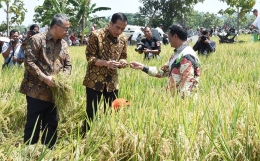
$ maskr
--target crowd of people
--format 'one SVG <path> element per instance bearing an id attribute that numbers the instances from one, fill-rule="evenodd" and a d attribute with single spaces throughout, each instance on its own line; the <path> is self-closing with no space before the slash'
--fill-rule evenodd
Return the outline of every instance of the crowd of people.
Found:
<path id="1" fill-rule="evenodd" d="M 91 124 L 98 110 L 98 106 L 102 96 L 104 97 L 104 110 L 106 110 L 106 105 L 111 106 L 112 102 L 118 97 L 119 91 L 118 70 L 128 67 L 137 70 L 141 70 L 149 76 L 160 78 L 168 77 L 166 89 L 172 96 L 177 95 L 184 99 L 188 96 L 193 96 L 196 92 L 199 84 L 200 72 L 200 62 L 196 51 L 200 54 L 208 54 L 215 51 L 216 47 L 215 42 L 210 40 L 211 32 L 205 29 L 201 30 L 198 40 L 192 48 L 187 40 L 190 33 L 187 29 L 177 23 L 169 27 L 168 33 L 161 32 L 163 36 L 167 37 L 170 45 L 174 49 L 174 53 L 170 55 L 169 60 L 160 67 L 151 66 L 147 66 L 137 61 L 127 62 L 127 41 L 122 33 L 127 25 L 128 21 L 126 15 L 122 13 L 114 13 L 108 26 L 97 30 L 95 24 L 88 35 L 89 39 L 86 48 L 86 56 L 87 68 L 83 83 L 86 89 L 86 111 L 87 117 L 85 120 L 82 135 L 84 136 L 91 127 Z M 32 25 L 29 30 L 26 37 L 22 42 L 19 38 L 19 32 L 15 30 L 10 31 L 10 42 L 2 43 L 2 54 L 5 67 L 16 65 L 20 66 L 23 62 L 25 67 L 23 82 L 21 83 L 20 92 L 25 95 L 27 104 L 26 123 L 24 130 L 24 143 L 29 144 L 34 144 L 38 142 L 41 129 L 43 132 L 41 142 L 50 148 L 54 147 L 57 137 L 57 129 L 58 125 L 57 112 L 56 108 L 50 87 L 55 87 L 52 76 L 64 71 L 68 76 L 73 72 L 68 48 L 68 44 L 64 39 L 68 34 L 70 26 L 69 18 L 65 15 L 61 14 L 55 14 L 52 20 L 48 31 L 39 33 L 39 25 Z M 161 51 L 161 42 L 152 35 L 151 28 L 147 26 L 143 29 L 144 37 L 141 41 L 141 49 L 135 50 L 140 53 L 144 53 L 144 59 L 150 59 L 159 56 Z M 73 43 L 76 39 L 73 33 L 69 38 Z"/>

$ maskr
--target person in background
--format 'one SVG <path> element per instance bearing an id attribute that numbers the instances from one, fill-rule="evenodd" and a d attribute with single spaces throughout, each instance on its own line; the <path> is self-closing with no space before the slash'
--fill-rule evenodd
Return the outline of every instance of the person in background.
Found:
<path id="1" fill-rule="evenodd" d="M 84 86 L 86 86 L 86 111 L 89 122 L 85 121 L 83 129 L 83 136 L 85 136 L 86 131 L 90 128 L 92 120 L 97 112 L 99 103 L 102 95 L 105 99 L 104 104 L 105 111 L 106 109 L 106 104 L 109 104 L 110 107 L 112 103 L 118 96 L 119 86 L 118 77 L 118 73 L 117 69 L 125 68 L 128 64 L 126 60 L 127 58 L 127 41 L 122 33 L 127 25 L 127 17 L 122 13 L 114 13 L 112 17 L 108 27 L 97 30 L 91 32 L 89 36 L 89 40 L 88 44 L 86 48 L 86 56 L 88 64 L 86 74 L 83 83 Z"/>
<path id="2" fill-rule="evenodd" d="M 140 49 L 142 50 L 135 50 L 140 54 L 144 53 L 144 59 L 148 59 L 148 60 L 152 58 L 154 58 L 158 56 L 159 56 L 159 55 L 161 51 L 161 44 L 159 40 L 152 36 L 152 32 L 150 27 L 146 27 L 145 26 L 144 31 L 145 38 L 141 40 L 141 43 L 144 44 L 144 47 Z"/>
<path id="3" fill-rule="evenodd" d="M 93 24 L 92 28 L 91 26 L 91 31 L 93 31 L 97 30 L 96 24 Z"/>
<path id="4" fill-rule="evenodd" d="M 75 39 L 76 41 L 75 33 L 72 33 L 69 38 L 71 41 L 73 46 L 74 44 L 75 46 Z"/>
<path id="5" fill-rule="evenodd" d="M 150 76 L 152 76 L 160 78 L 164 77 L 168 77 L 168 81 L 166 89 L 168 91 L 174 96 L 177 92 L 183 97 L 191 95 L 191 93 L 195 92 L 198 86 L 200 74 L 199 64 L 199 60 L 197 55 L 193 49 L 189 45 L 187 41 L 187 30 L 177 23 L 176 25 L 172 25 L 169 29 L 168 35 L 171 47 L 175 47 L 174 53 L 166 64 L 160 68 L 155 67 L 151 66 L 147 66 L 141 63 L 133 61 L 134 62 L 130 62 L 130 67 L 134 69 L 141 70 L 146 73 Z"/>
<path id="6" fill-rule="evenodd" d="M 55 106 L 54 101 L 52 94 L 51 87 L 56 88 L 55 84 L 53 81 L 53 75 L 63 72 L 69 75 L 72 68 L 69 53 L 67 42 L 63 39 L 68 33 L 70 25 L 69 18 L 62 14 L 56 14 L 53 18 L 50 25 L 50 29 L 44 33 L 40 33 L 35 35 L 30 38 L 26 46 L 25 55 L 25 68 L 24 77 L 20 89 L 21 93 L 26 95 L 27 106 L 26 121 L 24 132 L 24 143 L 28 145 L 31 144 L 35 144 L 38 142 L 41 129 L 43 132 L 41 139 L 41 143 L 45 145 L 49 148 L 53 148 L 56 142 L 57 136 L 58 119 L 57 114 L 57 108 L 60 108 Z"/>
<path id="7" fill-rule="evenodd" d="M 193 47 L 194 52 L 195 51 L 198 51 L 199 55 L 200 54 L 206 55 L 209 54 L 213 52 L 215 52 L 216 48 L 216 43 L 214 41 L 210 40 L 210 35 L 209 31 L 205 29 L 205 30 L 202 31 L 202 35 L 200 36 L 199 37 L 197 41 Z"/>
<path id="8" fill-rule="evenodd" d="M 169 44 L 168 36 L 165 32 L 164 34 L 163 28 L 163 24 L 160 24 L 158 28 L 157 26 L 156 29 L 159 33 L 161 40 L 160 42 L 164 44 L 164 45 Z"/>
<path id="9" fill-rule="evenodd" d="M 26 49 L 26 46 L 28 42 L 31 37 L 32 36 L 38 33 L 39 33 L 39 26 L 36 24 L 32 24 L 34 25 L 31 25 L 28 32 L 27 31 L 27 35 L 25 39 L 22 44 L 23 51 L 24 50 Z"/>
<path id="10" fill-rule="evenodd" d="M 16 66 L 20 67 L 24 60 L 24 52 L 22 48 L 22 44 L 20 43 L 19 36 L 19 31 L 17 30 L 11 30 L 10 33 L 10 42 L 7 42 L 3 44 L 2 49 L 2 56 L 4 57 L 4 61 L 3 68 L 9 66 L 7 67 Z"/>
<path id="11" fill-rule="evenodd" d="M 259 10 L 255 9 L 252 11 L 255 17 L 256 17 L 255 21 L 251 24 L 250 28 L 251 30 L 255 28 L 258 28 L 258 33 L 260 30 L 260 17 L 258 13 L 258 11 Z"/>

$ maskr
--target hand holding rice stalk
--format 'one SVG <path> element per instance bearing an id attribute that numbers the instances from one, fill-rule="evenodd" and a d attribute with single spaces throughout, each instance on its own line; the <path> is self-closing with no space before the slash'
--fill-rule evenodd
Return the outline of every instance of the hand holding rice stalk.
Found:
<path id="1" fill-rule="evenodd" d="M 73 107 L 73 98 L 74 94 L 73 89 L 71 85 L 71 82 L 67 74 L 63 72 L 58 73 L 60 74 L 54 75 L 53 74 L 53 79 L 52 79 L 56 87 L 51 87 L 52 92 L 55 105 L 59 112 L 59 109 L 65 109 L 65 108 L 69 109 Z"/>

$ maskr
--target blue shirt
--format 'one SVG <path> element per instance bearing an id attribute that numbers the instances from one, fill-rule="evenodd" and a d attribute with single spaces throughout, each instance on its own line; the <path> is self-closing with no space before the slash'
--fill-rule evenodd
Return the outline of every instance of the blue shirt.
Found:
<path id="1" fill-rule="evenodd" d="M 15 50 L 14 55 L 16 57 L 19 59 L 23 59 L 24 57 L 24 52 L 22 48 L 22 46 L 20 43 Z M 13 56 L 8 64 L 8 66 L 15 66 L 13 65 L 21 66 L 22 63 L 15 62 L 13 59 Z M 4 43 L 4 45 L 2 47 L 2 53 L 6 52 L 7 48 L 8 49 L 10 45 L 9 43 Z M 12 55 L 13 51 L 13 50 L 12 48 L 8 56 L 8 58 L 7 56 L 4 60 L 4 63 L 7 63 L 9 59 Z"/>

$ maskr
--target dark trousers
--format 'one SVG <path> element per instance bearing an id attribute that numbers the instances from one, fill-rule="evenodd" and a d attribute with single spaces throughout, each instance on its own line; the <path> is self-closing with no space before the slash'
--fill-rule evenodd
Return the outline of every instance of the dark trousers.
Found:
<path id="1" fill-rule="evenodd" d="M 39 138 L 40 131 L 42 128 L 43 134 L 41 139 L 41 143 L 46 145 L 50 148 L 52 148 L 56 141 L 57 137 L 57 131 L 58 121 L 56 108 L 54 107 L 54 103 L 44 101 L 27 96 L 26 95 L 27 103 L 27 121 L 25 126 L 24 135 L 24 142 L 27 144 L 34 144 L 38 142 Z"/>
<path id="2" fill-rule="evenodd" d="M 106 104 L 109 104 L 110 107 L 112 103 L 118 96 L 118 90 L 116 90 L 112 92 L 107 92 L 106 87 L 103 92 L 101 92 L 94 90 L 90 88 L 86 88 L 86 96 L 87 100 L 86 107 L 87 116 L 90 122 L 91 121 L 93 120 L 95 115 L 97 111 L 98 105 L 100 101 L 102 94 L 104 98 L 104 110 L 106 110 Z M 84 135 L 86 132 L 86 130 L 89 130 L 90 126 L 85 119 L 83 130 Z"/>

